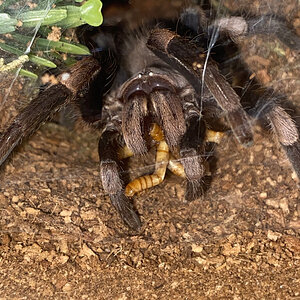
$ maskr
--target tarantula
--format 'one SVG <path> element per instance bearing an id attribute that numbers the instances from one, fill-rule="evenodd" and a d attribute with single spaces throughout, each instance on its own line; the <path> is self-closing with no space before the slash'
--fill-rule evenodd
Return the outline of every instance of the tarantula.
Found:
<path id="1" fill-rule="evenodd" d="M 177 174 L 186 178 L 187 183 L 186 198 L 191 201 L 201 195 L 205 170 L 204 163 L 205 146 L 208 141 L 218 142 L 218 133 L 213 133 L 215 126 L 225 120 L 239 143 L 245 146 L 251 145 L 252 139 L 251 117 L 243 107 L 248 96 L 254 99 L 254 111 L 260 111 L 260 117 L 268 122 L 288 156 L 298 176 L 300 177 L 300 149 L 299 132 L 291 116 L 275 101 L 265 102 L 263 97 L 249 89 L 243 92 L 243 101 L 222 74 L 229 70 L 220 69 L 212 54 L 213 43 L 207 48 L 209 41 L 223 40 L 223 46 L 214 52 L 224 51 L 226 45 L 233 45 L 232 41 L 242 36 L 265 32 L 279 34 L 279 38 L 291 48 L 296 50 L 300 50 L 300 40 L 282 22 L 268 16 L 246 20 L 241 17 L 220 18 L 208 24 L 205 12 L 196 5 L 184 9 L 177 20 L 162 20 L 151 22 L 132 32 L 123 21 L 116 25 L 104 25 L 97 29 L 84 28 L 78 31 L 79 40 L 89 46 L 94 55 L 81 59 L 69 70 L 58 76 L 58 83 L 46 88 L 16 117 L 0 138 L 0 165 L 4 162 L 12 151 L 22 140 L 30 135 L 52 114 L 68 103 L 73 103 L 79 110 L 83 120 L 101 132 L 99 143 L 100 173 L 103 187 L 123 220 L 131 228 L 137 230 L 141 227 L 140 219 L 127 198 L 140 190 L 159 184 L 163 180 L 167 168 Z M 141 177 L 128 184 L 126 189 L 122 181 L 119 163 L 122 158 L 133 155 L 141 155 L 147 153 L 154 141 L 157 145 L 156 164 L 154 174 Z"/>

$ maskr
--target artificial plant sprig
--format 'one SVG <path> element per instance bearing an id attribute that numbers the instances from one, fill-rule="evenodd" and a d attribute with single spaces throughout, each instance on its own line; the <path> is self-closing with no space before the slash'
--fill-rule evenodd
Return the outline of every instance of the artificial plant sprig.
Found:
<path id="1" fill-rule="evenodd" d="M 54 41 L 42 38 L 36 38 L 33 43 L 29 53 L 27 46 L 32 39 L 32 37 L 24 35 L 24 29 L 31 28 L 38 26 L 46 33 L 48 26 L 56 26 L 62 28 L 74 28 L 84 24 L 88 24 L 92 26 L 97 26 L 101 25 L 103 18 L 101 13 L 102 3 L 100 0 L 86 0 L 81 6 L 71 5 L 60 5 L 61 0 L 56 0 L 53 7 L 47 10 L 38 9 L 14 14 L 12 9 L 9 10 L 9 5 L 0 5 L 0 11 L 3 6 L 5 11 L 0 12 L 0 34 L 9 34 L 12 38 L 2 40 L 0 44 L 0 49 L 6 52 L 20 56 L 27 54 L 30 61 L 40 66 L 45 66 L 49 68 L 55 68 L 56 64 L 48 59 L 35 55 L 47 52 L 61 52 L 69 54 L 82 55 L 89 55 L 90 53 L 87 47 L 79 44 L 69 42 L 65 40 L 61 41 Z M 20 46 L 11 46 L 11 42 Z M 26 70 L 22 70 L 21 74 L 26 74 Z M 10 5 L 17 4 L 13 0 Z M 76 2 L 84 2 L 81 0 L 76 0 Z M 33 77 L 31 72 L 31 77 Z"/>

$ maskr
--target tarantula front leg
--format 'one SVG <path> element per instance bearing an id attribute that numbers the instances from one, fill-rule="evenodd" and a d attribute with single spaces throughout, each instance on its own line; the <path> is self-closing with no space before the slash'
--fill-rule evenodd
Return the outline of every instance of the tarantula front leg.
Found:
<path id="1" fill-rule="evenodd" d="M 225 111 L 227 120 L 235 136 L 239 142 L 245 146 L 251 145 L 253 138 L 249 118 L 243 109 L 239 97 L 230 85 L 219 72 L 217 66 L 212 62 L 204 60 L 203 56 L 195 44 L 187 42 L 185 39 L 166 29 L 154 29 L 148 40 L 147 46 L 158 56 L 183 74 L 193 87 L 199 96 L 203 90 L 203 83 L 215 99 L 224 112 Z"/>
<path id="2" fill-rule="evenodd" d="M 203 193 L 203 179 L 205 172 L 205 168 L 204 164 L 205 160 L 205 149 L 204 144 L 205 134 L 206 128 L 204 123 L 199 114 L 193 114 L 189 111 L 187 111 L 187 128 L 186 132 L 182 138 L 180 144 L 180 156 L 182 165 L 183 165 L 187 181 L 187 184 L 185 198 L 190 201 L 194 200 L 200 197 Z"/>
<path id="3" fill-rule="evenodd" d="M 120 141 L 121 137 L 120 132 L 116 129 L 112 130 L 106 130 L 101 136 L 99 142 L 99 146 L 98 150 L 100 159 L 100 173 L 103 186 L 104 190 L 109 194 L 111 201 L 113 205 L 119 213 L 124 222 L 131 228 L 135 230 L 139 230 L 141 226 L 140 220 L 138 216 L 134 211 L 129 201 L 125 195 L 123 185 L 120 174 L 118 160 L 119 162 L 118 153 L 122 147 L 122 143 Z"/>
<path id="4" fill-rule="evenodd" d="M 217 20 L 209 27 L 209 31 L 212 31 L 214 28 L 221 32 L 228 33 L 233 41 L 234 41 L 238 38 L 260 34 L 276 36 L 280 41 L 293 50 L 300 50 L 300 38 L 281 20 L 279 20 L 269 15 L 265 15 L 263 16 L 251 18 L 247 20 L 242 17 L 232 16 L 234 17 L 227 17 L 221 18 Z"/>
<path id="5" fill-rule="evenodd" d="M 180 177 L 185 178 L 186 178 L 186 175 L 182 163 L 180 163 L 180 159 L 177 159 L 171 152 L 170 154 L 168 168 L 171 172 Z M 220 143 L 225 133 L 223 132 L 206 129 L 205 138 L 205 142 L 208 142 L 218 144 Z M 207 161 L 204 161 L 205 167 L 205 175 L 206 173 L 210 174 L 209 167 Z"/>
<path id="6" fill-rule="evenodd" d="M 34 133 L 42 123 L 46 121 L 53 113 L 57 111 L 71 99 L 86 85 L 87 85 L 100 70 L 100 66 L 97 60 L 92 57 L 88 57 L 78 62 L 68 71 L 59 76 L 59 82 L 56 84 L 49 87 L 43 91 L 24 108 L 16 117 L 11 124 L 0 137 L 0 165 L 4 162 L 12 151 L 20 142 L 20 141 Z"/>
<path id="7" fill-rule="evenodd" d="M 259 118 L 265 118 L 269 123 L 279 142 L 285 151 L 299 179 L 300 179 L 300 141 L 299 132 L 297 127 L 294 121 L 290 115 L 279 105 L 274 101 L 270 101 L 267 105 L 265 99 L 261 99 L 256 106 L 256 110 L 259 111 Z"/>

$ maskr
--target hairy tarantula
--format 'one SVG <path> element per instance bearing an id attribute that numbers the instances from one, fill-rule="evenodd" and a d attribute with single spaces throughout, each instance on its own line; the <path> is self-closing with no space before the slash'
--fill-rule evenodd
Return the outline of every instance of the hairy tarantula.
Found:
<path id="1" fill-rule="evenodd" d="M 220 18 L 209 23 L 203 10 L 196 5 L 184 9 L 177 20 L 162 20 L 151 22 L 132 32 L 123 20 L 117 24 L 105 24 L 97 29 L 83 28 L 77 32 L 79 40 L 87 45 L 94 55 L 81 59 L 68 71 L 62 73 L 58 78 L 59 82 L 46 88 L 18 115 L 0 137 L 0 165 L 4 162 L 13 150 L 22 140 L 30 135 L 52 114 L 68 103 L 73 103 L 79 110 L 83 120 L 101 132 L 99 143 L 100 173 L 104 190 L 109 194 L 112 203 L 124 221 L 131 229 L 139 230 L 141 223 L 128 198 L 138 191 L 159 184 L 164 178 L 167 169 L 187 179 L 186 198 L 191 201 L 201 195 L 205 165 L 204 153 L 206 142 L 218 142 L 219 133 L 213 131 L 224 120 L 231 129 L 238 142 L 245 146 L 252 145 L 251 110 L 247 113 L 244 107 L 248 106 L 247 98 L 251 98 L 254 105 L 253 111 L 259 111 L 261 118 L 270 124 L 278 140 L 286 152 L 299 178 L 300 176 L 300 143 L 298 130 L 291 116 L 275 101 L 264 102 L 264 96 L 249 89 L 243 91 L 243 100 L 223 75 L 229 70 L 219 68 L 216 61 L 219 54 L 229 45 L 237 38 L 258 33 L 269 33 L 278 34 L 280 39 L 292 49 L 300 50 L 300 39 L 281 22 L 269 16 L 264 16 L 247 20 L 241 17 Z M 157 148 L 155 172 L 151 175 L 143 176 L 124 186 L 122 181 L 119 163 L 121 158 L 147 153 L 149 148 L 154 142 Z M 225 47 L 213 48 L 217 40 Z"/>

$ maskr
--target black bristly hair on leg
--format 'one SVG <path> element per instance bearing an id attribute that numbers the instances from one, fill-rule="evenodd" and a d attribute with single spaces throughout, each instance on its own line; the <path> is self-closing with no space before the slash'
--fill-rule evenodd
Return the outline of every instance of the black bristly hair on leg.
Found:
<path id="1" fill-rule="evenodd" d="M 262 15 L 264 16 L 248 18 L 248 20 L 242 17 L 225 17 L 215 20 L 213 24 L 209 26 L 209 31 L 213 31 L 213 28 L 217 28 L 218 31 L 229 34 L 232 40 L 236 40 L 240 38 L 261 34 L 270 37 L 276 37 L 284 44 L 293 50 L 300 52 L 300 39 L 287 25 L 285 21 L 281 19 L 277 19 L 272 15 Z"/>
<path id="2" fill-rule="evenodd" d="M 125 223 L 132 229 L 137 231 L 140 229 L 141 225 L 140 219 L 133 209 L 132 205 L 125 195 L 124 190 L 123 183 L 121 178 L 119 165 L 118 152 L 121 147 L 119 130 L 112 129 L 104 131 L 99 141 L 99 145 L 98 149 L 100 160 L 100 174 L 104 191 L 109 194 L 112 204 L 116 209 L 119 213 Z"/>
<path id="3" fill-rule="evenodd" d="M 269 92 L 257 102 L 255 107 L 252 111 L 252 113 L 256 118 L 262 122 L 264 121 L 269 124 L 276 138 L 282 147 L 285 151 L 299 179 L 300 177 L 300 138 L 299 129 L 295 121 L 291 115 L 286 112 L 288 111 L 284 109 L 283 99 L 279 100 L 279 99 L 275 97 Z M 293 109 L 294 114 L 298 110 Z"/>
<path id="4" fill-rule="evenodd" d="M 30 102 L 28 106 L 23 109 L 16 117 L 0 137 L 0 165 L 4 163 L 7 158 L 16 146 L 24 139 L 26 139 L 31 135 L 39 128 L 41 124 L 48 120 L 51 116 L 74 98 L 76 98 L 77 93 L 80 93 L 98 73 L 101 68 L 98 61 L 92 57 L 88 57 L 78 62 L 68 71 L 59 76 L 59 83 L 52 85 L 40 92 L 38 96 Z"/>

